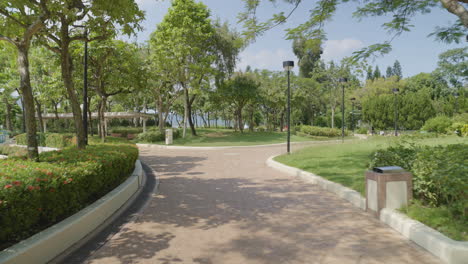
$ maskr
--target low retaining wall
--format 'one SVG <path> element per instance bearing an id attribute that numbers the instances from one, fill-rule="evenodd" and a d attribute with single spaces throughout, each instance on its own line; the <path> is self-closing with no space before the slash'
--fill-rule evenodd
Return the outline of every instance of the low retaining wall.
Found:
<path id="1" fill-rule="evenodd" d="M 441 233 L 421 223 L 410 218 L 403 214 L 391 209 L 383 208 L 380 214 L 380 220 L 388 225 L 403 235 L 439 258 L 446 263 L 451 264 L 466 264 L 468 259 L 468 242 L 455 241 L 447 237 Z M 290 175 L 298 177 L 307 182 L 321 186 L 323 188 L 336 194 L 340 197 L 350 202 L 355 206 L 363 210 L 366 210 L 366 199 L 356 191 L 325 179 L 312 173 L 288 166 L 273 160 L 275 156 L 269 158 L 265 163 L 270 167 Z"/>
<path id="2" fill-rule="evenodd" d="M 0 252 L 0 264 L 15 264 L 19 263 L 23 264 L 44 263 L 50 261 L 77 243 L 91 233 L 115 213 L 141 189 L 144 178 L 144 174 L 142 166 L 139 160 L 137 160 L 132 175 L 123 183 L 103 197 L 84 209 L 47 229 Z"/>

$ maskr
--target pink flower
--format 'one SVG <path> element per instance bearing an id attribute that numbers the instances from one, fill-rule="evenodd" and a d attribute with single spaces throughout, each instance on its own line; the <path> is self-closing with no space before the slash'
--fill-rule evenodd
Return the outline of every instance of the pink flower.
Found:
<path id="1" fill-rule="evenodd" d="M 8 189 L 13 187 L 13 185 L 9 184 L 8 184 L 4 186 L 4 189 Z"/>

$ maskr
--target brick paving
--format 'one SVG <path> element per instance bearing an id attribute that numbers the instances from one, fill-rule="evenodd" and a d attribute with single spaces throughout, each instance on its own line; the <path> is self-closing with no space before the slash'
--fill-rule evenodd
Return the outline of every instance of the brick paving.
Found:
<path id="1" fill-rule="evenodd" d="M 144 263 L 167 264 L 192 263 L 201 264 L 234 264 L 339 263 L 440 263 L 437 259 L 390 228 L 333 194 L 267 167 L 264 163 L 268 157 L 281 153 L 285 146 L 211 150 L 172 150 L 152 148 L 140 148 L 141 160 L 157 172 L 160 182 L 159 189 L 132 221 L 122 226 L 118 232 L 108 237 L 106 243 L 86 255 L 79 263 Z"/>

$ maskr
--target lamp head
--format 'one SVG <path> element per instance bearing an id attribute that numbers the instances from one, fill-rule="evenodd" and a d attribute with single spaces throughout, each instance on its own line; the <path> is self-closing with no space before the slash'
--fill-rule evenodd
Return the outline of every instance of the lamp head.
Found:
<path id="1" fill-rule="evenodd" d="M 283 63 L 283 67 L 285 71 L 289 71 L 293 69 L 294 65 L 294 61 L 284 61 Z"/>
<path id="2" fill-rule="evenodd" d="M 399 93 L 399 89 L 397 88 L 393 88 L 392 91 L 394 94 L 398 94 Z"/>
<path id="3" fill-rule="evenodd" d="M 344 83 L 348 81 L 349 80 L 345 77 L 341 77 L 343 78 L 339 78 L 339 82 L 342 83 Z"/>
<path id="4" fill-rule="evenodd" d="M 459 94 L 460 93 L 457 92 L 453 93 L 453 96 L 456 98 L 460 97 L 459 96 Z"/>
<path id="5" fill-rule="evenodd" d="M 355 98 L 354 97 L 349 100 L 354 101 L 357 99 Z"/>

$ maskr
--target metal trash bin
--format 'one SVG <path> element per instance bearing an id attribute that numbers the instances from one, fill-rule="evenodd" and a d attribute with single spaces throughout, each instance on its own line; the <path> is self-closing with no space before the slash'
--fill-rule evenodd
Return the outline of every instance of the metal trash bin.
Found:
<path id="1" fill-rule="evenodd" d="M 371 213 L 378 218 L 380 215 L 380 211 L 384 208 L 397 209 L 408 204 L 409 200 L 412 199 L 412 174 L 397 166 L 390 166 L 386 167 L 376 167 L 371 171 L 366 171 L 366 211 Z"/>
<path id="2" fill-rule="evenodd" d="M 166 145 L 172 145 L 173 143 L 173 130 L 171 129 L 166 129 L 165 132 L 165 139 Z"/>

